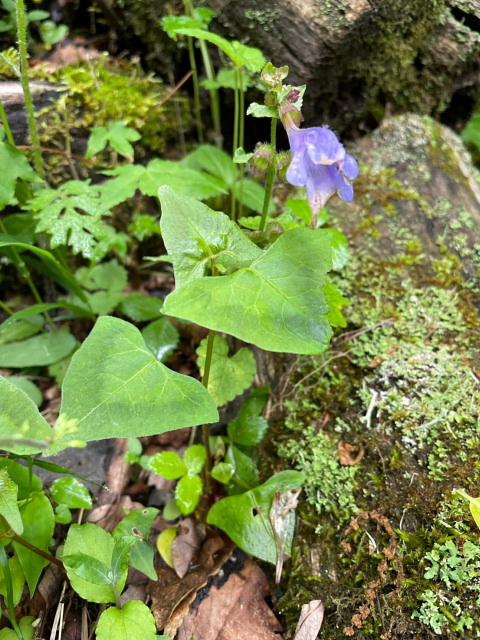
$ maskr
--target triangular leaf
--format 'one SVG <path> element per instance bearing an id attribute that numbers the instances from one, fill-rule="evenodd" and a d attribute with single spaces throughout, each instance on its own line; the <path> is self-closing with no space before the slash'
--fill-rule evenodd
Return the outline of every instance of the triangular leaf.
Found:
<path id="1" fill-rule="evenodd" d="M 292 229 L 284 234 L 259 258 L 248 267 L 240 269 L 231 275 L 218 277 L 207 277 L 188 282 L 167 297 L 163 309 L 165 314 L 193 322 L 214 330 L 227 333 L 265 349 L 273 351 L 309 354 L 318 354 L 326 349 L 332 333 L 328 319 L 329 307 L 323 290 L 326 280 L 325 275 L 332 265 L 330 235 L 326 230 Z"/>
<path id="2" fill-rule="evenodd" d="M 248 265 L 254 260 L 263 255 L 262 251 L 246 238 L 236 225 L 223 213 L 214 211 L 205 205 L 191 198 L 181 196 L 169 187 L 161 187 L 158 191 L 162 206 L 161 228 L 163 240 L 173 263 L 177 289 L 192 281 L 203 276 L 214 259 L 222 264 L 225 269 L 235 269 Z"/>
<path id="3" fill-rule="evenodd" d="M 196 380 L 172 371 L 159 362 L 147 347 L 139 331 L 129 323 L 114 317 L 101 317 L 88 337 L 73 357 L 63 384 L 63 398 L 61 411 L 69 419 L 78 419 L 76 437 L 87 441 L 115 437 L 137 437 L 156 434 L 184 427 L 213 422 L 219 418 L 216 409 L 206 389 Z"/>

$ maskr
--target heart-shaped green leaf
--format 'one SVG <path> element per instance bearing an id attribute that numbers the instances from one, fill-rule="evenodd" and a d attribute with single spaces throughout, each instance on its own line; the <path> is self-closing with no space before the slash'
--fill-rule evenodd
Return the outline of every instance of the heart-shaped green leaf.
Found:
<path id="1" fill-rule="evenodd" d="M 195 322 L 205 327 L 230 334 L 267 350 L 305 354 L 319 354 L 327 348 L 332 333 L 328 319 L 329 307 L 323 288 L 326 282 L 325 275 L 332 265 L 331 248 L 331 236 L 328 230 L 297 229 L 288 230 L 260 257 L 247 267 L 241 268 L 231 275 L 218 277 L 207 277 L 188 282 L 167 297 L 163 308 L 164 314 Z"/>
<path id="2" fill-rule="evenodd" d="M 172 371 L 158 361 L 147 347 L 139 331 L 129 323 L 113 317 L 101 317 L 81 347 L 73 357 L 64 381 L 61 412 L 69 419 L 78 419 L 76 437 L 87 441 L 115 437 L 137 437 L 156 434 L 189 426 L 213 422 L 218 419 L 218 414 L 212 399 L 201 383 L 194 379 Z M 59 442 L 64 446 L 70 435 Z"/>
<path id="3" fill-rule="evenodd" d="M 169 255 L 172 259 L 175 273 L 175 280 L 177 289 L 194 280 L 204 276 L 207 268 L 211 268 L 212 262 L 220 263 L 227 271 L 250 265 L 252 261 L 263 255 L 262 251 L 252 243 L 224 213 L 214 211 L 197 200 L 180 195 L 170 187 L 160 187 L 159 196 L 162 206 L 161 229 L 163 239 Z"/>

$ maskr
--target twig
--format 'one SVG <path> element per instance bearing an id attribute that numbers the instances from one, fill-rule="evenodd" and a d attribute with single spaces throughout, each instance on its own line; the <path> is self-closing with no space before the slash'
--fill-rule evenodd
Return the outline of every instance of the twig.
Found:
<path id="1" fill-rule="evenodd" d="M 175 86 L 160 103 L 153 108 L 140 122 L 142 126 L 158 109 L 159 109 L 178 91 L 185 82 L 189 79 L 193 72 L 191 69 Z"/>

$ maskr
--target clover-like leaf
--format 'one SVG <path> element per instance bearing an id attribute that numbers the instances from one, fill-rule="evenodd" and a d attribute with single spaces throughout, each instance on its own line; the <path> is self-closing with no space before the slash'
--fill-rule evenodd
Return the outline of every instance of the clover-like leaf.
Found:
<path id="1" fill-rule="evenodd" d="M 327 347 L 332 333 L 328 317 L 330 310 L 325 294 L 326 274 L 332 265 L 330 232 L 323 230 L 297 229 L 288 230 L 265 252 L 248 266 L 237 270 L 233 274 L 219 277 L 205 277 L 187 282 L 167 297 L 163 309 L 164 314 L 191 321 L 211 329 L 230 334 L 267 350 L 293 353 L 316 354 L 323 352 Z"/>
<path id="2" fill-rule="evenodd" d="M 256 364 L 253 352 L 247 347 L 242 347 L 232 357 L 228 356 L 229 347 L 227 341 L 222 337 L 216 334 L 213 345 L 213 352 L 208 385 L 208 390 L 218 407 L 235 398 L 251 385 L 256 372 Z M 197 363 L 203 376 L 205 364 L 208 338 L 204 338 L 197 349 Z"/>
<path id="3" fill-rule="evenodd" d="M 213 261 L 218 261 L 228 270 L 248 265 L 263 254 L 223 212 L 215 212 L 205 205 L 191 198 L 181 196 L 171 188 L 163 187 L 158 190 L 162 206 L 161 228 L 163 240 L 173 263 L 177 289 L 195 279 L 203 277 L 207 269 L 211 267 Z"/>

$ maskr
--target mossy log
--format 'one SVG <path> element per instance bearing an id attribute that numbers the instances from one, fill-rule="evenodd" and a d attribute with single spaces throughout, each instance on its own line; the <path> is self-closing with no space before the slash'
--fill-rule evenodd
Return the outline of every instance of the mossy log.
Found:
<path id="1" fill-rule="evenodd" d="M 475 638 L 480 632 L 480 618 L 477 599 L 480 573 L 479 533 L 466 502 L 454 489 L 463 489 L 473 496 L 480 496 L 480 321 L 479 252 L 480 194 L 478 175 L 459 139 L 449 130 L 429 118 L 410 115 L 390 119 L 352 151 L 362 162 L 361 176 L 356 183 L 355 205 L 331 201 L 332 221 L 348 235 L 352 249 L 351 264 L 335 280 L 351 303 L 345 312 L 348 326 L 335 337 L 328 353 L 315 358 L 299 358 L 277 388 L 276 404 L 285 407 L 271 440 L 285 463 L 305 472 L 305 499 L 299 507 L 296 540 L 278 610 L 294 628 L 301 603 L 320 598 L 325 602 L 326 612 L 321 635 L 325 640 L 368 637 L 377 640 Z"/>
<path id="2" fill-rule="evenodd" d="M 443 112 L 453 101 L 462 116 L 472 105 L 478 90 L 478 65 L 480 58 L 480 6 L 477 0 L 352 0 L 348 2 L 325 0 L 242 0 L 210 0 L 208 5 L 218 12 L 211 29 L 224 36 L 260 48 L 276 66 L 289 65 L 291 72 L 289 79 L 294 84 L 308 84 L 304 105 L 305 117 L 313 124 L 328 124 L 342 131 L 353 123 L 368 128 L 383 115 L 385 107 L 431 114 Z M 120 0 L 115 3 L 100 3 L 111 26 L 132 49 L 145 48 L 150 65 L 163 72 L 180 63 L 177 45 L 167 38 L 161 27 L 160 18 L 170 12 L 184 13 L 181 3 L 165 3 L 156 1 Z M 188 65 L 185 49 L 182 64 Z M 459 96 L 462 100 L 461 106 L 456 100 Z"/>

